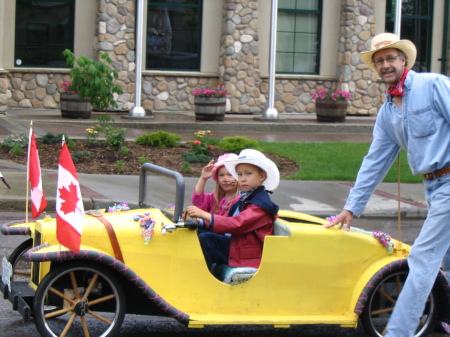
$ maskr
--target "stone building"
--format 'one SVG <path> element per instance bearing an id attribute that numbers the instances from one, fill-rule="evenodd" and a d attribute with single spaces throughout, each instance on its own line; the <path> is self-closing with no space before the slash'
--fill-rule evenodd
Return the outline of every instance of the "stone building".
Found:
<path id="1" fill-rule="evenodd" d="M 119 72 L 118 82 L 124 91 L 117 99 L 120 111 L 128 111 L 134 106 L 136 55 L 136 9 L 143 4 L 144 13 L 143 51 L 141 57 L 143 62 L 141 105 L 145 110 L 160 111 L 193 111 L 192 90 L 199 88 L 213 88 L 222 83 L 229 92 L 228 112 L 261 114 L 267 106 L 268 90 L 271 0 L 173 0 L 164 2 L 147 0 L 66 0 L 57 1 L 0 0 L 0 112 L 16 108 L 59 109 L 58 83 L 70 81 L 69 72 L 61 55 L 62 50 L 69 48 L 78 56 L 83 54 L 95 59 L 101 52 L 108 52 L 114 61 L 113 65 Z M 347 114 L 358 115 L 375 114 L 383 100 L 384 84 L 360 61 L 359 52 L 366 50 L 373 36 L 384 31 L 393 31 L 395 0 L 279 0 L 277 14 L 277 34 L 275 106 L 278 112 L 295 113 L 314 113 L 315 105 L 310 92 L 323 87 L 349 91 L 352 95 Z M 402 38 L 408 38 L 418 45 L 419 57 L 414 68 L 418 71 L 430 71 L 450 75 L 449 0 L 403 0 Z"/>

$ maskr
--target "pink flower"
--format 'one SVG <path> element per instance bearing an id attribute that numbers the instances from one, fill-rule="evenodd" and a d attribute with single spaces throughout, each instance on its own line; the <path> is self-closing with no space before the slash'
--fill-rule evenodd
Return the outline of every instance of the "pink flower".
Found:
<path id="1" fill-rule="evenodd" d="M 215 90 L 213 89 L 200 89 L 192 90 L 192 93 L 194 96 L 203 97 L 218 98 L 227 97 L 228 93 L 228 92 L 223 85 L 219 85 Z"/>
<path id="2" fill-rule="evenodd" d="M 311 94 L 312 99 L 319 100 L 335 100 L 333 101 L 340 100 L 349 100 L 352 96 L 349 92 L 340 90 L 330 90 L 326 88 L 322 88 L 324 89 L 319 89 L 315 91 Z"/>
<path id="3" fill-rule="evenodd" d="M 193 144 L 197 145 L 201 145 L 201 141 L 197 140 L 195 140 L 194 139 Z"/>

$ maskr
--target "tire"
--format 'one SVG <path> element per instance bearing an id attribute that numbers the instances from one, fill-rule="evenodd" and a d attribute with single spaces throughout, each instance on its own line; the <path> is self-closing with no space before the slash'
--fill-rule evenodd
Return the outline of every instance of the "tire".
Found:
<path id="1" fill-rule="evenodd" d="M 62 264 L 46 275 L 38 287 L 34 299 L 34 313 L 36 326 L 42 336 L 60 336 L 66 328 L 66 336 L 88 336 L 108 337 L 118 335 L 125 315 L 126 303 L 125 296 L 121 285 L 113 274 L 106 267 L 90 262 L 79 261 Z M 48 313 L 47 307 L 58 307 L 59 310 Z"/>
<path id="2" fill-rule="evenodd" d="M 21 243 L 18 247 L 17 246 L 8 259 L 11 264 L 13 268 L 13 274 L 11 278 L 11 282 L 15 282 L 19 281 L 28 282 L 31 277 L 31 261 L 25 260 L 24 256 L 27 251 L 32 248 L 33 243 L 33 239 L 31 238 Z"/>
<path id="3" fill-rule="evenodd" d="M 365 330 L 368 336 L 375 337 L 381 337 L 385 333 L 385 329 L 394 307 L 396 301 L 408 274 L 408 270 L 398 270 L 388 275 L 379 282 L 372 292 L 367 300 L 361 319 Z M 420 323 L 414 336 L 417 337 L 425 337 L 433 328 L 436 322 L 438 311 L 438 297 L 436 289 L 433 289 L 429 296 L 423 313 L 420 319 Z"/>

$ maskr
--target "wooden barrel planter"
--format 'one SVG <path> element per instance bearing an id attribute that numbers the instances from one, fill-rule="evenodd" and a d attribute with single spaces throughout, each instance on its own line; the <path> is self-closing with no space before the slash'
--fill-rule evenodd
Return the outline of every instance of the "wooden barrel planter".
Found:
<path id="1" fill-rule="evenodd" d="M 316 116 L 318 122 L 344 122 L 346 117 L 348 104 L 347 100 L 336 100 L 338 101 L 330 100 L 316 100 Z"/>
<path id="2" fill-rule="evenodd" d="M 89 99 L 80 99 L 78 94 L 64 93 L 60 93 L 60 102 L 61 116 L 64 118 L 69 118 L 76 119 L 78 118 L 87 119 L 91 118 L 92 108 L 91 104 Z"/>
<path id="3" fill-rule="evenodd" d="M 223 121 L 224 119 L 226 104 L 226 97 L 220 98 L 200 97 L 196 96 L 194 99 L 195 107 L 195 115 L 197 121 Z"/>

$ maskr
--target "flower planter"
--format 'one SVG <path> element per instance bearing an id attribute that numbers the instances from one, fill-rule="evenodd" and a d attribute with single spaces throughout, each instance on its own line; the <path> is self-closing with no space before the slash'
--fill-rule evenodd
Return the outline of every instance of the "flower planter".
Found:
<path id="1" fill-rule="evenodd" d="M 91 118 L 92 107 L 89 99 L 80 99 L 78 94 L 64 93 L 60 93 L 60 102 L 61 116 L 64 118 L 71 118 L 76 119 L 78 118 L 87 119 Z"/>
<path id="2" fill-rule="evenodd" d="M 219 98 L 207 97 L 194 97 L 195 109 L 195 115 L 197 121 L 223 121 L 224 119 L 226 104 L 226 97 Z"/>
<path id="3" fill-rule="evenodd" d="M 338 101 L 330 100 L 316 100 L 316 116 L 318 122 L 344 122 L 346 117 L 347 109 L 348 105 L 348 101 L 344 100 L 336 100 Z"/>

